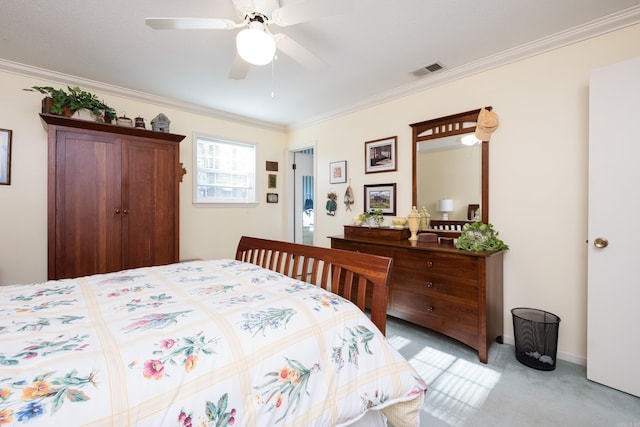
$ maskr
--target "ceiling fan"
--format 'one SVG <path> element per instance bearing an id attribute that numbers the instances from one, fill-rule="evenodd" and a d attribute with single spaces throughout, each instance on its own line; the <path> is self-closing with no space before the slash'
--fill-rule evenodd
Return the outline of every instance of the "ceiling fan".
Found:
<path id="1" fill-rule="evenodd" d="M 214 29 L 233 30 L 246 27 L 237 34 L 236 39 L 237 51 L 229 77 L 233 79 L 245 79 L 250 64 L 263 65 L 270 63 L 275 56 L 276 48 L 297 62 L 310 69 L 321 69 L 325 67 L 325 63 L 308 50 L 285 34 L 271 32 L 269 27 L 273 25 L 283 27 L 294 25 L 320 17 L 346 13 L 352 9 L 354 0 L 308 0 L 281 6 L 279 0 L 231 0 L 242 22 L 238 22 L 224 18 L 145 18 L 145 24 L 154 29 Z"/>

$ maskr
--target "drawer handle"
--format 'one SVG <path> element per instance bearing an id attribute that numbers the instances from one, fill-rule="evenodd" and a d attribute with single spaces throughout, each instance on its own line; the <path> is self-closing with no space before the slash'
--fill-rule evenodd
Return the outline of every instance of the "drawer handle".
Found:
<path id="1" fill-rule="evenodd" d="M 434 307 L 433 306 L 429 306 L 427 309 L 427 311 L 432 312 L 434 311 Z"/>
<path id="2" fill-rule="evenodd" d="M 433 262 L 431 261 L 427 261 L 426 263 L 427 267 L 431 267 L 433 266 Z"/>
<path id="3" fill-rule="evenodd" d="M 433 288 L 434 286 L 433 282 L 429 282 L 431 281 L 427 282 L 427 288 Z"/>

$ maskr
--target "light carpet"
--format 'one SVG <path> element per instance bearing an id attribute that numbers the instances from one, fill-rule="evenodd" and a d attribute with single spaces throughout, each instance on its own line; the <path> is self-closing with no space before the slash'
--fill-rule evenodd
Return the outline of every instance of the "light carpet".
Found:
<path id="1" fill-rule="evenodd" d="M 525 366 L 516 360 L 514 346 L 495 343 L 490 347 L 488 364 L 481 364 L 476 351 L 457 341 L 432 331 L 388 316 L 387 338 L 419 372 L 429 385 L 421 417 L 421 426 L 437 427 L 456 426 L 483 427 L 544 427 L 548 426 L 587 427 L 640 427 L 640 398 L 613 389 L 587 380 L 585 367 L 561 360 L 557 360 L 555 371 L 541 371 Z"/>

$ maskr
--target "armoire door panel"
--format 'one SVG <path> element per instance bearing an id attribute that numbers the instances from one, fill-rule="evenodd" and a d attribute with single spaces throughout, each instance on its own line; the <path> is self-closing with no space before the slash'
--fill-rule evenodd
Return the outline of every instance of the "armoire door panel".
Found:
<path id="1" fill-rule="evenodd" d="M 176 165 L 178 152 L 176 144 L 167 144 L 151 143 L 140 140 L 131 140 L 126 143 L 124 186 L 127 213 L 124 217 L 125 252 L 124 256 L 125 268 L 131 268 L 150 265 L 160 265 L 178 261 L 176 247 L 176 208 L 178 201 L 178 182 Z"/>
<path id="2" fill-rule="evenodd" d="M 74 132 L 58 132 L 56 151 L 55 224 L 56 232 L 56 278 L 74 277 L 117 270 L 121 268 L 122 253 L 121 230 L 121 215 L 117 213 L 121 208 L 121 158 L 118 138 L 90 135 Z"/>

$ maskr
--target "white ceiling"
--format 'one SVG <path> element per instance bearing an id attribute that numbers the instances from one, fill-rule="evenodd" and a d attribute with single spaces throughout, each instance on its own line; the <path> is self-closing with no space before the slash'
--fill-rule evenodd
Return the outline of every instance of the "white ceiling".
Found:
<path id="1" fill-rule="evenodd" d="M 277 30 L 300 43 L 327 63 L 328 67 L 324 72 L 310 71 L 281 54 L 272 66 L 252 66 L 245 80 L 231 80 L 228 76 L 235 53 L 235 36 L 238 30 L 152 30 L 144 24 L 144 17 L 193 17 L 228 18 L 239 21 L 230 0 L 63 0 L 1 0 L 0 33 L 0 69 L 19 72 L 85 88 L 99 88 L 102 92 L 134 96 L 158 102 L 169 99 L 183 107 L 282 126 L 294 126 L 312 122 L 515 60 L 612 30 L 640 22 L 640 0 L 409 0 L 357 0 L 350 14 L 317 19 Z M 411 72 L 437 61 L 446 68 L 419 78 Z M 303 0 L 280 0 L 283 7 Z"/>

